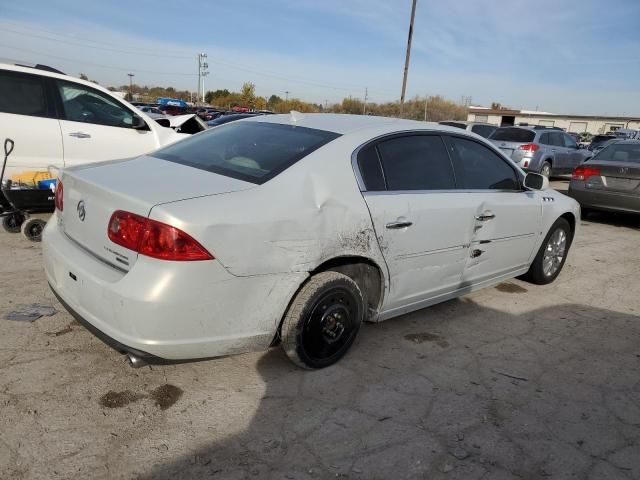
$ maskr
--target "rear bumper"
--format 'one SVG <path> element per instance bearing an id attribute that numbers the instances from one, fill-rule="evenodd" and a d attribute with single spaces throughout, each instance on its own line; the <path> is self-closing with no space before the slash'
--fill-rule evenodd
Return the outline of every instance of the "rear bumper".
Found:
<path id="1" fill-rule="evenodd" d="M 93 333 L 118 351 L 129 352 L 146 359 L 182 360 L 213 357 L 237 353 L 266 349 L 274 337 L 278 324 L 299 284 L 304 280 L 306 274 L 280 274 L 239 277 L 229 274 L 218 261 L 186 262 L 168 262 L 140 256 L 128 273 L 116 269 L 87 252 L 68 237 L 60 228 L 55 214 L 48 223 L 43 236 L 43 254 L 46 277 L 53 291 L 67 310 Z"/>
<path id="2" fill-rule="evenodd" d="M 65 309 L 83 326 L 99 339 L 112 348 L 121 354 L 125 354 L 129 353 L 144 360 L 148 363 L 164 363 L 166 360 L 128 346 L 121 343 L 106 334 L 97 328 L 85 319 L 69 305 L 65 301 L 49 283 L 49 286 L 52 292 Z"/>
<path id="3" fill-rule="evenodd" d="M 569 186 L 568 195 L 580 203 L 581 207 L 586 208 L 609 211 L 632 213 L 640 213 L 640 195 L 636 195 L 619 192 L 613 192 L 585 187 L 584 182 L 572 181 Z"/>

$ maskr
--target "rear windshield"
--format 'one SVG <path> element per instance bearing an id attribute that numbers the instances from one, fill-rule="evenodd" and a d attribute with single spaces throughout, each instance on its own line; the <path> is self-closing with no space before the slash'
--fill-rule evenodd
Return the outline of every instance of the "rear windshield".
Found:
<path id="1" fill-rule="evenodd" d="M 530 130 L 518 128 L 498 128 L 489 138 L 493 140 L 514 142 L 523 143 L 528 143 L 533 141 L 535 137 L 535 132 Z"/>
<path id="2" fill-rule="evenodd" d="M 339 136 L 335 133 L 292 125 L 276 124 L 261 122 L 233 122 L 208 131 L 164 148 L 154 153 L 155 157 L 208 171 L 257 184 L 261 184 L 274 177 L 299 160 Z"/>
<path id="3" fill-rule="evenodd" d="M 629 144 L 619 143 L 615 143 L 608 146 L 593 157 L 592 160 L 597 161 L 627 162 L 632 163 L 640 163 L 640 142 L 638 143 Z"/>

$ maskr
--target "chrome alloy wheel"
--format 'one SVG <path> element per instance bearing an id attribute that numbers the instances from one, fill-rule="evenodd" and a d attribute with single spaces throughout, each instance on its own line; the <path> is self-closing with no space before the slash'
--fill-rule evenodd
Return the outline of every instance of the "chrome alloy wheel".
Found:
<path id="1" fill-rule="evenodd" d="M 564 229 L 558 228 L 551 236 L 546 246 L 542 262 L 543 272 L 546 277 L 551 277 L 557 272 L 565 256 L 567 248 L 567 235 Z"/>

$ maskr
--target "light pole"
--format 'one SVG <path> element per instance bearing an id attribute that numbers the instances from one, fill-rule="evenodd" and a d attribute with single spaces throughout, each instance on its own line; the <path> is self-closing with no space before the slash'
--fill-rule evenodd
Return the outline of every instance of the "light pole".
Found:
<path id="1" fill-rule="evenodd" d="M 135 75 L 131 73 L 126 74 L 129 76 L 130 80 L 129 96 L 129 100 L 132 101 L 133 101 L 132 84 L 132 79 Z"/>
<path id="2" fill-rule="evenodd" d="M 413 0 L 412 5 L 411 15 L 408 36 L 404 71 L 402 89 L 400 103 L 400 115 L 402 118 L 404 100 L 405 100 L 406 87 L 408 71 L 410 59 L 411 44 L 412 40 L 414 20 L 415 17 L 416 3 L 417 0 Z"/>

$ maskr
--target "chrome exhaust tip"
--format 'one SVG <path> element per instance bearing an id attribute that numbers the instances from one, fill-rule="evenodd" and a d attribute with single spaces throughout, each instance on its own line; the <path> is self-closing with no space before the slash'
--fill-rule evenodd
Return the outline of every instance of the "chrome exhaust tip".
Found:
<path id="1" fill-rule="evenodd" d="M 127 356 L 127 360 L 130 367 L 135 368 L 140 368 L 145 366 L 148 364 L 144 360 L 128 352 Z"/>

